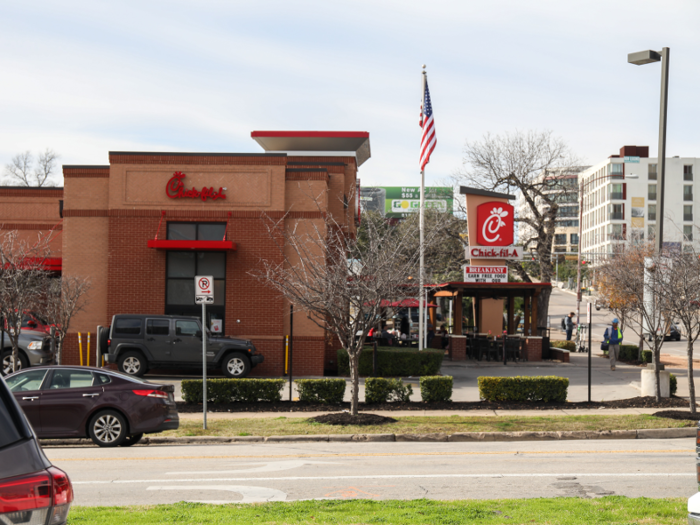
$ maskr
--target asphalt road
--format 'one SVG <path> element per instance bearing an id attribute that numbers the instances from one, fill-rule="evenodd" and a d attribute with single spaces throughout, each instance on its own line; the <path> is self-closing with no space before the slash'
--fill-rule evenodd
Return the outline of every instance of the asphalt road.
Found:
<path id="1" fill-rule="evenodd" d="M 694 439 L 632 440 L 484 443 L 295 443 L 285 445 L 263 444 L 240 445 L 138 446 L 131 448 L 103 449 L 91 447 L 49 448 L 45 451 L 54 464 L 68 472 L 74 484 L 76 505 L 94 506 L 99 505 L 152 504 L 192 501 L 219 503 L 361 498 L 380 499 L 435 499 L 560 497 L 564 496 L 595 497 L 610 495 L 661 497 L 688 497 L 696 493 Z"/>

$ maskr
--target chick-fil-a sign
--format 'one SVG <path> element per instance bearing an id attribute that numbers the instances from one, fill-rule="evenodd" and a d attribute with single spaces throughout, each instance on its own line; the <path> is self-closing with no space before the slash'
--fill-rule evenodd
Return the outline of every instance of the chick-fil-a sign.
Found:
<path id="1" fill-rule="evenodd" d="M 226 195 L 223 193 L 226 188 L 220 187 L 217 192 L 213 187 L 203 187 L 201 191 L 200 191 L 195 188 L 185 189 L 183 180 L 186 174 L 181 172 L 175 172 L 172 177 L 168 182 L 166 186 L 166 193 L 169 198 L 177 199 L 178 198 L 201 198 L 202 202 L 208 199 L 216 200 L 219 199 L 226 199 Z"/>

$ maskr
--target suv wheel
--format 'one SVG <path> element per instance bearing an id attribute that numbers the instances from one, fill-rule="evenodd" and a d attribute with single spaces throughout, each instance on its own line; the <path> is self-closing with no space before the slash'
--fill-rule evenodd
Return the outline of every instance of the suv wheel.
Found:
<path id="1" fill-rule="evenodd" d="M 126 439 L 128 434 L 127 421 L 120 413 L 112 410 L 106 410 L 95 415 L 91 420 L 89 424 L 89 435 L 93 442 L 99 446 L 104 447 L 115 447 L 121 445 Z"/>
<path id="2" fill-rule="evenodd" d="M 140 352 L 136 351 L 127 351 L 120 355 L 118 362 L 118 367 L 119 371 L 128 375 L 137 376 L 143 376 L 146 372 L 148 368 L 146 360 Z"/>
<path id="3" fill-rule="evenodd" d="M 0 371 L 3 376 L 7 375 L 13 372 L 12 367 L 12 350 L 7 350 L 2 353 L 2 359 Z M 29 364 L 27 359 L 21 351 L 18 351 L 18 359 L 15 371 L 19 371 L 20 369 L 27 368 Z"/>
<path id="4" fill-rule="evenodd" d="M 240 353 L 233 353 L 227 355 L 224 359 L 222 365 L 222 370 L 225 376 L 232 378 L 244 378 L 249 374 L 251 367 L 248 357 Z"/>

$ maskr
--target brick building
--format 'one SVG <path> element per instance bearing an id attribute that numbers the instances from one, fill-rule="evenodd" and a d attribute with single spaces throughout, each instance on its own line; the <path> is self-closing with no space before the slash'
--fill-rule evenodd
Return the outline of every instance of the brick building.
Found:
<path id="1" fill-rule="evenodd" d="M 370 157 L 368 132 L 271 132 L 263 131 L 250 134 L 266 153 L 187 153 L 109 152 L 109 166 L 63 166 L 64 188 L 0 188 L 0 223 L 4 229 L 17 229 L 27 238 L 53 231 L 51 263 L 64 274 L 90 277 L 89 307 L 75 317 L 65 343 L 64 364 L 78 363 L 77 332 L 94 334 L 91 361 L 95 363 L 94 336 L 98 325 L 108 326 L 114 313 L 201 315 L 201 307 L 194 305 L 194 274 L 214 275 L 216 303 L 207 309 L 209 327 L 215 320 L 225 334 L 250 339 L 265 356 L 265 362 L 253 370 L 254 375 L 282 375 L 284 364 L 284 336 L 289 333 L 289 304 L 247 273 L 263 260 L 282 261 L 280 250 L 268 233 L 266 222 L 284 219 L 287 229 L 303 222 L 322 221 L 326 212 L 354 233 L 357 218 L 356 193 L 358 167 Z M 334 367 L 336 344 L 302 314 L 294 317 L 294 371 L 300 375 L 322 375 L 325 369 Z"/>

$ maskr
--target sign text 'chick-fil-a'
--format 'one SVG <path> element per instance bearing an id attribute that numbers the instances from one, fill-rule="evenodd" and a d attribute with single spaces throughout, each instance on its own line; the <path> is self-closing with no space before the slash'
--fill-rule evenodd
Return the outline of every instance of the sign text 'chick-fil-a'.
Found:
<path id="1" fill-rule="evenodd" d="M 169 198 L 201 198 L 202 201 L 209 199 L 215 200 L 220 199 L 226 199 L 226 195 L 223 193 L 226 188 L 220 187 L 217 192 L 213 187 L 203 187 L 201 191 L 200 191 L 195 188 L 185 189 L 184 186 L 183 180 L 186 174 L 181 172 L 175 172 L 172 177 L 168 182 L 166 186 L 166 193 Z"/>

